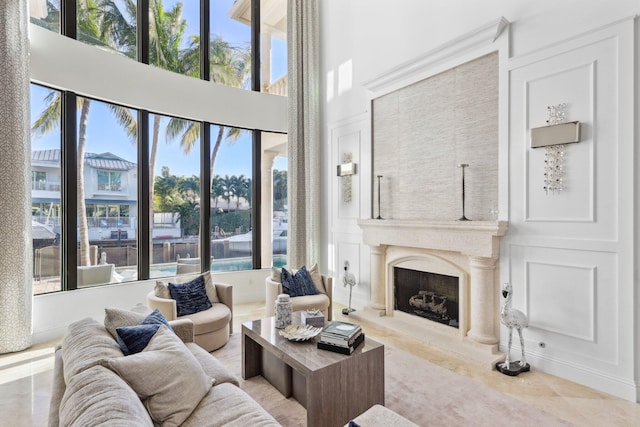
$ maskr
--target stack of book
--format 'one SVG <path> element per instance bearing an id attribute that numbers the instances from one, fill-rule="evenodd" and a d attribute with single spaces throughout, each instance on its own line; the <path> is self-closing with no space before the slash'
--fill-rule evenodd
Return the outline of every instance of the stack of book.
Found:
<path id="1" fill-rule="evenodd" d="M 325 326 L 320 334 L 317 348 L 349 355 L 364 341 L 364 334 L 360 326 L 352 323 L 338 321 L 334 321 Z"/>

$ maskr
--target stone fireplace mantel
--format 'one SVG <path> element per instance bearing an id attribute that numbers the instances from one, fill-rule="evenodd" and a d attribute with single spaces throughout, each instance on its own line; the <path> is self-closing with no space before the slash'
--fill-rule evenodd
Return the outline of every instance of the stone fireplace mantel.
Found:
<path id="1" fill-rule="evenodd" d="M 500 237 L 504 236 L 508 223 L 504 221 L 432 221 L 359 219 L 358 224 L 363 231 L 364 243 L 370 246 L 390 245 L 451 251 L 459 252 L 466 255 L 493 258 L 497 258 L 499 251 Z"/>
<path id="2" fill-rule="evenodd" d="M 504 221 L 433 221 L 361 219 L 357 222 L 363 232 L 363 240 L 371 249 L 370 302 L 365 311 L 377 319 L 390 318 L 387 323 L 392 325 L 394 316 L 401 317 L 403 313 L 395 313 L 393 303 L 393 267 L 404 259 L 439 259 L 453 265 L 462 281 L 463 294 L 461 312 L 469 314 L 464 319 L 460 329 L 443 349 L 467 356 L 470 350 L 481 354 L 478 361 L 493 364 L 500 355 L 497 350 L 499 339 L 499 328 L 498 317 L 499 305 L 496 264 L 500 254 L 500 239 L 505 235 L 508 223 Z M 421 325 L 435 322 L 425 321 L 420 324 L 422 338 L 432 332 L 437 335 L 443 333 L 439 325 Z M 442 343 L 446 341 L 430 339 L 426 341 Z M 396 255 L 399 251 L 403 254 L 401 259 Z M 445 335 L 454 336 L 445 330 Z"/>

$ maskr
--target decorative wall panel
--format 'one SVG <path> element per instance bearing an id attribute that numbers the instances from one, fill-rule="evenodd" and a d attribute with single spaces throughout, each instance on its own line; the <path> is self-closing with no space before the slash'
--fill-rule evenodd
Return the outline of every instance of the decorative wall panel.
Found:
<path id="1" fill-rule="evenodd" d="M 353 289 L 352 307 L 360 308 L 369 302 L 369 263 L 361 264 L 361 260 L 369 260 L 369 248 L 363 244 L 357 220 L 370 214 L 371 206 L 371 158 L 368 150 L 363 150 L 363 144 L 368 144 L 370 139 L 370 127 L 368 115 L 362 114 L 329 127 L 328 133 L 330 137 L 326 148 L 328 161 L 330 190 L 326 199 L 331 207 L 331 241 L 329 247 L 330 272 L 334 277 L 334 301 L 348 306 L 349 288 L 343 286 L 342 279 L 344 271 L 344 262 L 349 260 L 350 266 L 349 271 L 355 275 L 358 283 Z M 350 157 L 356 168 L 354 175 L 337 176 L 336 167 L 344 162 L 345 156 Z M 345 201 L 344 192 L 346 183 L 351 192 L 351 201 Z"/>
<path id="2" fill-rule="evenodd" d="M 456 164 L 465 163 L 470 165 L 466 170 L 466 217 L 475 220 L 492 220 L 490 211 L 497 208 L 498 202 L 498 53 L 491 53 L 375 99 L 373 103 L 373 176 L 381 175 L 381 217 L 389 219 L 453 220 L 461 217 L 461 170 Z M 377 206 L 377 189 L 374 187 L 374 207 Z"/>
<path id="3" fill-rule="evenodd" d="M 634 94 L 634 19 L 628 19 L 509 61 L 509 232 L 504 242 L 507 250 L 501 252 L 502 280 L 511 282 L 514 289 L 514 306 L 528 313 L 531 323 L 525 334 L 525 347 L 532 365 L 548 372 L 634 401 L 638 399 L 637 370 L 637 346 L 634 266 L 634 199 L 638 184 L 634 174 Z M 547 107 L 567 103 L 566 121 L 579 121 L 581 128 L 580 142 L 567 145 L 565 161 L 566 182 L 564 191 L 546 193 L 543 188 L 545 161 L 544 148 L 531 148 L 531 129 L 546 125 Z M 501 338 L 502 349 L 507 338 L 504 327 Z"/>
<path id="4" fill-rule="evenodd" d="M 562 264 L 551 262 L 526 262 L 525 296 L 527 300 L 526 307 L 529 314 L 530 327 L 591 342 L 595 342 L 595 322 L 596 314 L 595 299 L 596 279 L 594 266 L 578 266 Z"/>
<path id="5" fill-rule="evenodd" d="M 527 314 L 530 322 L 525 334 L 527 348 L 542 355 L 571 360 L 576 365 L 587 365 L 591 363 L 616 364 L 618 356 L 616 332 L 619 315 L 618 307 L 623 304 L 617 283 L 617 254 L 606 251 L 584 251 L 578 248 L 558 248 L 538 246 L 510 245 L 511 282 L 514 287 L 513 305 Z M 544 347 L 538 346 L 540 342 L 546 343 Z"/>
<path id="6" fill-rule="evenodd" d="M 618 96 L 611 83 L 617 79 L 616 50 L 616 38 L 610 38 L 548 58 L 511 71 L 511 103 L 518 112 L 512 113 L 510 150 L 512 171 L 526 171 L 511 174 L 510 185 L 512 189 L 510 220 L 522 224 L 522 230 L 565 237 L 615 238 L 617 206 L 615 169 L 618 139 L 615 128 Z M 545 148 L 530 148 L 531 128 L 545 126 L 547 118 L 547 106 L 567 103 L 567 120 L 581 122 L 581 142 L 565 145 L 565 191 L 547 194 L 544 189 Z"/>

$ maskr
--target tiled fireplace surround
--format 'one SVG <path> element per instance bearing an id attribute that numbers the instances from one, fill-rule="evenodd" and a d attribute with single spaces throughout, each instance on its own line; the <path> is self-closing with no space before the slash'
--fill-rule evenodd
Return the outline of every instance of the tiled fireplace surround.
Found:
<path id="1" fill-rule="evenodd" d="M 411 335 L 418 341 L 424 344 L 480 364 L 490 369 L 505 356 L 498 351 L 499 335 L 499 314 L 500 304 L 498 278 L 498 264 L 500 240 L 506 231 L 507 223 L 500 221 L 422 221 L 365 219 L 357 221 L 363 232 L 364 241 L 371 249 L 371 283 L 370 302 L 364 310 L 353 312 L 350 316 L 356 320 L 361 317 L 402 334 Z M 398 267 L 458 277 L 460 300 L 460 325 L 458 329 L 399 311 L 394 310 L 393 302 L 394 267 Z"/>

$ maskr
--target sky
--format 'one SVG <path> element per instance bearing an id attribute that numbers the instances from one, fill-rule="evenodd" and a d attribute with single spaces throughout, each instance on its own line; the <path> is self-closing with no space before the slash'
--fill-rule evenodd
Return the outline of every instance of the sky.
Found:
<path id="1" fill-rule="evenodd" d="M 87 128 L 87 152 L 99 153 L 110 152 L 127 160 L 136 163 L 137 156 L 135 143 L 129 140 L 115 120 L 105 103 L 98 101 L 92 101 Z M 226 175 L 240 175 L 251 176 L 251 132 L 243 132 L 242 136 L 232 144 L 224 141 L 218 153 L 213 174 Z M 199 174 L 198 149 L 186 156 L 177 140 L 168 144 L 164 137 L 164 127 L 169 119 L 164 118 L 161 125 L 161 134 L 156 164 L 157 174 L 164 165 L 168 165 L 172 174 L 190 176 Z M 230 19 L 227 13 L 235 0 L 211 0 L 211 33 L 220 35 L 233 45 L 245 45 L 250 42 L 250 30 L 249 26 Z M 192 0 L 183 0 L 183 19 L 187 21 L 186 37 L 199 34 L 199 2 Z M 286 43 L 282 41 L 274 41 L 272 63 L 274 80 L 286 73 Z M 32 122 L 38 117 L 47 104 L 43 100 L 49 90 L 40 86 L 31 84 L 31 114 Z M 32 150 L 60 148 L 60 131 L 58 127 L 54 132 L 32 139 Z M 277 158 L 274 169 L 286 169 L 286 158 Z M 164 0 L 164 9 L 168 10 L 175 6 L 178 0 Z M 212 126 L 212 140 L 217 134 L 217 126 Z"/>

